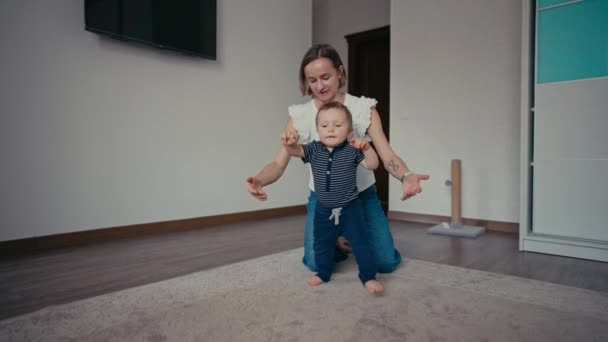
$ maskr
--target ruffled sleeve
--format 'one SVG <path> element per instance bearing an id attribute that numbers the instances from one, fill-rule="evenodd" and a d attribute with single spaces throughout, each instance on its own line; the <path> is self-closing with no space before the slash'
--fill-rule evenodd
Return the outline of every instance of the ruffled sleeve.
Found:
<path id="1" fill-rule="evenodd" d="M 312 142 L 312 137 L 310 123 L 310 106 L 309 102 L 304 104 L 300 104 L 294 105 L 288 107 L 288 111 L 294 127 L 297 131 L 300 136 L 299 144 L 306 144 Z"/>
<path id="2" fill-rule="evenodd" d="M 366 137 L 366 133 L 371 123 L 371 109 L 376 106 L 377 100 L 371 98 L 363 97 L 365 96 L 360 97 L 350 96 L 349 94 L 348 101 L 348 107 L 353 117 L 353 129 L 355 137 Z"/>

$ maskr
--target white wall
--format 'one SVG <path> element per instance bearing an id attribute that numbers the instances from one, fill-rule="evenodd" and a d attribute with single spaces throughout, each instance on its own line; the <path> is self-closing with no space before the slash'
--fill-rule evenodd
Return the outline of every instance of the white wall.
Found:
<path id="1" fill-rule="evenodd" d="M 302 101 L 297 88 L 297 71 L 301 57 L 311 42 L 312 4 L 310 0 L 218 1 L 218 62 L 171 53 L 100 37 L 84 30 L 83 0 L 33 1 L 5 0 L 0 3 L 0 37 L 3 47 L 0 57 L 1 93 L 0 155 L 2 160 L 0 179 L 0 241 L 114 226 L 179 219 L 294 205 L 305 204 L 307 173 L 301 165 L 293 162 L 282 180 L 269 188 L 270 200 L 264 204 L 254 201 L 245 191 L 244 179 L 269 161 L 278 147 L 278 136 L 287 118 L 286 106 Z"/>
<path id="2" fill-rule="evenodd" d="M 348 71 L 348 45 L 345 36 L 351 34 L 389 25 L 390 23 L 390 0 L 313 0 L 313 43 L 328 43 L 335 47 L 339 53 Z"/>
<path id="3" fill-rule="evenodd" d="M 450 216 L 450 190 L 443 182 L 450 177 L 450 159 L 462 159 L 462 213 L 464 217 L 500 221 L 517 222 L 519 217 L 519 130 L 521 27 L 521 2 L 510 0 L 433 0 L 391 1 L 391 144 L 414 171 L 431 173 L 432 179 L 425 183 L 423 194 L 405 202 L 399 201 L 397 183 L 391 182 L 389 205 L 391 211 Z"/>

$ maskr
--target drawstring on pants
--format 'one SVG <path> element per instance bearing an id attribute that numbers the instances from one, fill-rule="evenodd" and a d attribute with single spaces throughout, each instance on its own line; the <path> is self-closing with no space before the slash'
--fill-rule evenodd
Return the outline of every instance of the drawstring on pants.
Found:
<path id="1" fill-rule="evenodd" d="M 339 225 L 339 218 L 341 214 L 342 207 L 338 208 L 333 208 L 330 216 L 329 219 L 334 219 L 334 223 L 335 225 Z"/>

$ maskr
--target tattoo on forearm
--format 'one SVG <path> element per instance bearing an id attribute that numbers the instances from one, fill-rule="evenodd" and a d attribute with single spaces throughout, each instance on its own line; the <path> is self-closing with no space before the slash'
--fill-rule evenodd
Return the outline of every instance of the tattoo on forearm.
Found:
<path id="1" fill-rule="evenodd" d="M 392 160 L 388 162 L 388 165 L 390 169 L 391 169 L 393 173 L 397 172 L 399 168 L 399 165 L 394 161 Z"/>

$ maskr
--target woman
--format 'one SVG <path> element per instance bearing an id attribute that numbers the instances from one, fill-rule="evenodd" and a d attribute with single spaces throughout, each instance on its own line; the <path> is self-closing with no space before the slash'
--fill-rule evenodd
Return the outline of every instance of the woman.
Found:
<path id="1" fill-rule="evenodd" d="M 363 97 L 356 97 L 346 93 L 341 89 L 346 83 L 345 68 L 337 51 L 331 45 L 321 44 L 310 47 L 302 59 L 299 74 L 299 86 L 303 95 L 309 95 L 313 98 L 307 103 L 288 107 L 290 118 L 282 135 L 285 136 L 296 133 L 300 136 L 300 143 L 308 143 L 319 139 L 315 124 L 317 109 L 326 103 L 336 101 L 346 105 L 353 115 L 353 129 L 354 137 L 368 137 L 372 142 L 386 170 L 402 183 L 402 201 L 422 192 L 420 182 L 430 176 L 411 172 L 401 158 L 394 153 L 383 132 L 380 117 L 375 107 L 376 100 Z M 387 220 L 377 196 L 374 173 L 360 166 L 357 173 L 357 187 L 360 192 L 359 196 L 364 208 L 369 240 L 379 272 L 388 273 L 394 271 L 401 261 L 400 253 L 394 248 L 394 244 Z M 290 159 L 290 155 L 282 145 L 274 159 L 268 164 L 254 177 L 247 177 L 248 191 L 259 200 L 266 200 L 267 196 L 263 187 L 276 181 L 281 177 Z M 313 227 L 315 207 L 317 199 L 311 177 L 309 184 L 310 192 L 307 205 L 307 219 L 305 227 L 305 235 L 303 263 L 313 272 L 318 272 L 314 258 L 313 241 Z"/>

